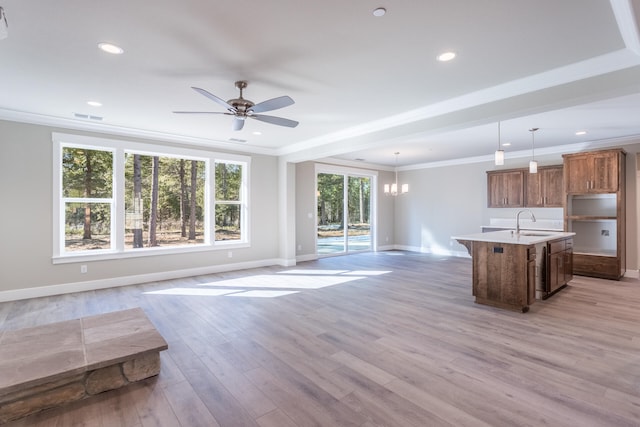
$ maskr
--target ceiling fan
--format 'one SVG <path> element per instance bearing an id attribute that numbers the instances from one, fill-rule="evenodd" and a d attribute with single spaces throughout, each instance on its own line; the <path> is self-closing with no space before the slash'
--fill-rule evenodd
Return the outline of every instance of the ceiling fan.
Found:
<path id="1" fill-rule="evenodd" d="M 238 98 L 232 99 L 226 101 L 201 88 L 196 87 L 192 87 L 192 89 L 226 108 L 227 112 L 184 111 L 174 111 L 174 113 L 181 114 L 222 114 L 235 116 L 232 126 L 233 130 L 238 131 L 242 129 L 247 118 L 251 118 L 267 123 L 294 128 L 299 124 L 299 122 L 284 118 L 259 114 L 263 112 L 279 109 L 294 104 L 294 100 L 288 96 L 283 96 L 271 99 L 255 104 L 251 101 L 243 98 L 243 91 L 247 86 L 247 81 L 235 81 L 235 86 L 239 89 L 240 93 Z"/>

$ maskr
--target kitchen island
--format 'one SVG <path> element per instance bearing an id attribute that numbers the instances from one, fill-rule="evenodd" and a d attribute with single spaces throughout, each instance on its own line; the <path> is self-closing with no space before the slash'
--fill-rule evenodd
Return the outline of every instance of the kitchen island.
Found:
<path id="1" fill-rule="evenodd" d="M 536 297 L 545 298 L 553 294 L 566 285 L 571 278 L 571 261 L 573 237 L 575 233 L 567 232 L 527 231 L 504 230 L 451 237 L 466 247 L 472 258 L 472 275 L 473 293 L 476 303 L 525 312 L 529 311 L 529 306 L 535 302 Z"/>

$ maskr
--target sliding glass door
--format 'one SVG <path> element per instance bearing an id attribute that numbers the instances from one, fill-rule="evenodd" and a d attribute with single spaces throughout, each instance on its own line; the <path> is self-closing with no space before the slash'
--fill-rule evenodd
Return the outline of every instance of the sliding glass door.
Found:
<path id="1" fill-rule="evenodd" d="M 327 255 L 358 251 L 367 251 L 372 249 L 371 210 L 372 202 L 371 197 L 372 177 L 338 173 L 321 173 L 317 173 L 317 254 L 322 255 Z"/>

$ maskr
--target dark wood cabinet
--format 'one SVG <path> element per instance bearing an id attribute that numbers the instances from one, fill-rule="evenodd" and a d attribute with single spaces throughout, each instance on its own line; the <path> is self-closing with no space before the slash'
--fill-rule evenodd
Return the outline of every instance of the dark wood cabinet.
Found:
<path id="1" fill-rule="evenodd" d="M 525 207 L 562 207 L 564 197 L 563 170 L 562 166 L 547 167 L 539 168 L 538 173 L 532 174 L 527 171 L 525 174 L 526 179 L 525 196 Z"/>
<path id="2" fill-rule="evenodd" d="M 620 180 L 619 161 L 618 156 L 619 150 L 607 150 L 605 151 L 564 155 L 564 162 L 566 189 L 567 193 L 575 193 L 579 194 L 603 192 L 615 192 L 619 189 Z"/>
<path id="3" fill-rule="evenodd" d="M 487 171 L 488 195 L 488 207 L 493 208 L 499 208 L 522 207 L 524 204 L 524 175 L 523 170 L 510 170 L 506 171 Z"/>
<path id="4" fill-rule="evenodd" d="M 545 299 L 564 286 L 573 278 L 573 238 L 567 238 L 560 240 L 552 241 L 547 243 L 547 256 L 546 261 L 545 284 L 542 291 L 542 299 Z"/>
<path id="5" fill-rule="evenodd" d="M 572 262 L 573 274 L 612 279 L 620 279 L 626 271 L 626 227 L 625 158 L 626 154 L 622 148 L 590 152 L 564 155 L 565 210 L 565 230 L 575 232 Z"/>
<path id="6" fill-rule="evenodd" d="M 503 308 L 525 312 L 529 310 L 529 306 L 535 302 L 536 278 L 536 247 L 532 245 L 525 245 L 475 241 L 470 243 L 473 267 L 473 294 L 477 303 Z"/>

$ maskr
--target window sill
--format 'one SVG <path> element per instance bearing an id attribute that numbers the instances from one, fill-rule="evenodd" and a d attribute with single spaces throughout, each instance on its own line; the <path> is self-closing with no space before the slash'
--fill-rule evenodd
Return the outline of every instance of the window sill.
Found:
<path id="1" fill-rule="evenodd" d="M 62 264 L 95 261 L 112 260 L 134 258 L 154 256 L 174 255 L 203 252 L 213 252 L 223 250 L 246 248 L 250 247 L 250 244 L 246 242 L 234 242 L 222 241 L 212 245 L 201 244 L 190 247 L 154 248 L 129 249 L 123 252 L 109 251 L 90 251 L 75 254 L 73 253 L 62 255 L 52 257 L 52 264 Z"/>

